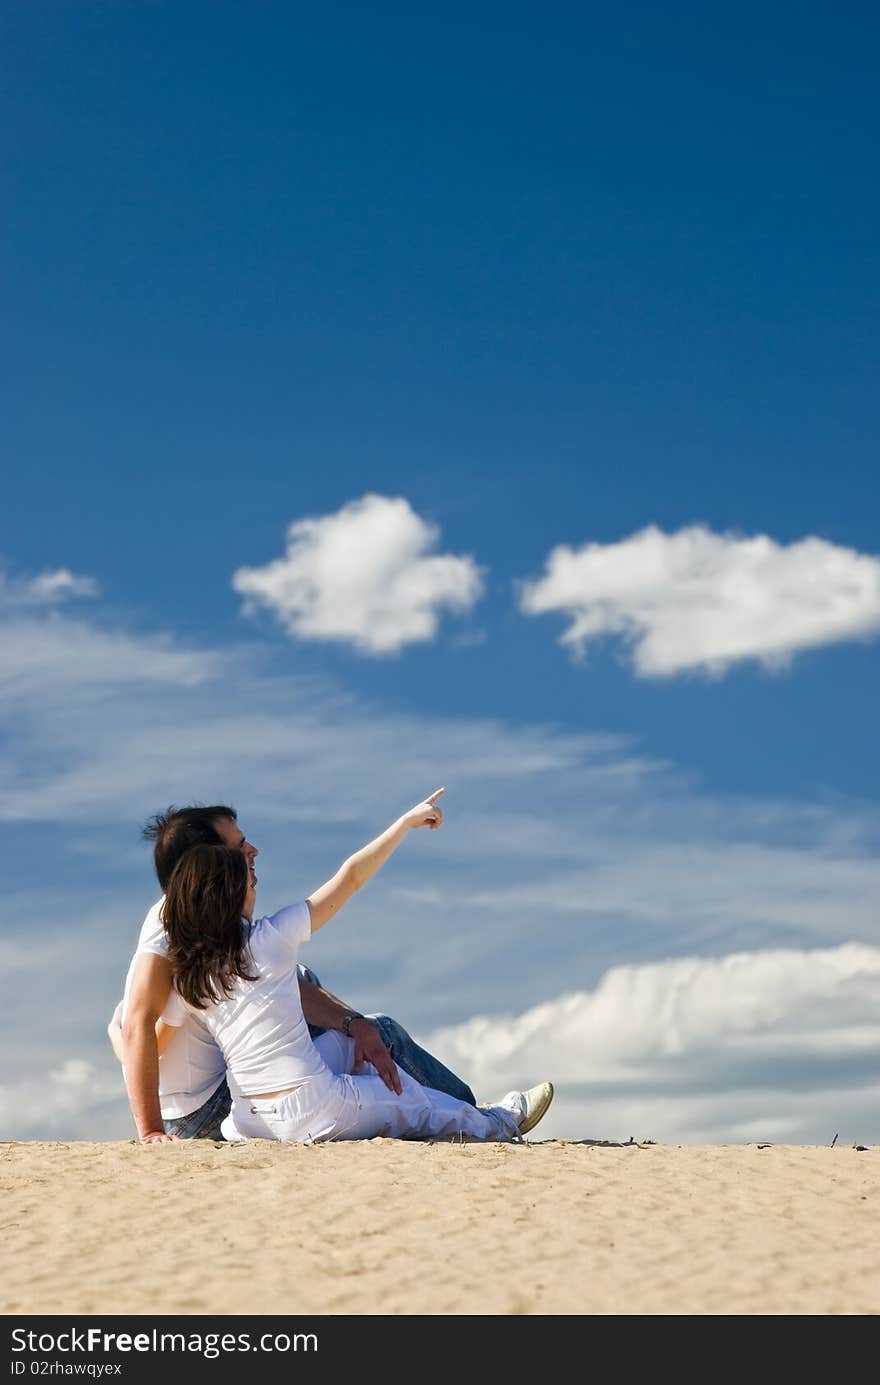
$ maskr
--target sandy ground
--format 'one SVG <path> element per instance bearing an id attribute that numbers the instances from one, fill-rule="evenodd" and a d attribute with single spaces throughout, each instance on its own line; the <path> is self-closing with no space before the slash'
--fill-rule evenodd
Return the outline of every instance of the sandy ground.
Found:
<path id="1" fill-rule="evenodd" d="M 0 1228 L 3 1238 L 0 1305 L 3 1313 L 454 1314 L 764 1314 L 876 1314 L 880 1309 L 880 1148 L 604 1146 L 551 1140 L 517 1146 L 421 1144 L 378 1140 L 307 1147 L 256 1142 L 242 1147 L 193 1142 L 140 1147 L 131 1142 L 0 1144 Z"/>

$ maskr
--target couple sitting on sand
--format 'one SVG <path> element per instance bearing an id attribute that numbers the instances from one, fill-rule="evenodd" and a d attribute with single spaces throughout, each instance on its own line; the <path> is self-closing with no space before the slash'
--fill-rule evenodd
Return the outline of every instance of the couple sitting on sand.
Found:
<path id="1" fill-rule="evenodd" d="M 440 789 L 405 813 L 382 834 L 346 860 L 332 878 L 304 900 L 254 922 L 257 850 L 239 828 L 234 810 L 224 806 L 172 810 L 153 819 L 145 834 L 155 841 L 154 862 L 165 895 L 147 914 L 127 977 L 124 996 L 108 1028 L 115 1052 L 124 1063 L 128 1094 L 139 1137 L 145 1143 L 181 1138 L 267 1139 L 306 1142 L 386 1136 L 411 1139 L 465 1138 L 483 1141 L 517 1141 L 544 1116 L 554 1093 L 550 1083 L 507 1095 L 495 1105 L 477 1107 L 469 1087 L 422 1048 L 389 1016 L 362 1017 L 321 987 L 315 976 L 297 962 L 298 950 L 379 869 L 413 828 L 441 826 Z"/>

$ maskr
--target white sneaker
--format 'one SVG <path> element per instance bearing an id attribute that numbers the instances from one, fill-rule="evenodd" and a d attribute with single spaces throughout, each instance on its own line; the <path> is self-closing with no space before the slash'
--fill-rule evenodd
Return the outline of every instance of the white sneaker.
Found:
<path id="1" fill-rule="evenodd" d="M 525 1116 L 520 1125 L 520 1133 L 525 1134 L 535 1127 L 546 1114 L 553 1099 L 554 1091 L 552 1083 L 544 1082 L 530 1089 L 523 1093 L 525 1104 Z"/>
<path id="2" fill-rule="evenodd" d="M 514 1116 L 520 1135 L 524 1135 L 535 1127 L 547 1112 L 554 1096 L 554 1089 L 551 1083 L 545 1082 L 523 1092 L 514 1091 L 507 1094 L 497 1105 Z"/>

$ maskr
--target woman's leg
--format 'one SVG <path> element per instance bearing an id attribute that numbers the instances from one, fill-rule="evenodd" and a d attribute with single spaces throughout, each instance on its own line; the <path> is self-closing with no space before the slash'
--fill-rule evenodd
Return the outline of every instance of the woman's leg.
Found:
<path id="1" fill-rule="evenodd" d="M 436 1058 L 418 1045 L 398 1021 L 384 1015 L 366 1016 L 375 1023 L 399 1070 L 410 1075 L 418 1084 L 449 1095 L 459 1102 L 476 1106 L 476 1101 L 470 1088 Z M 316 1048 L 331 1071 L 337 1074 L 353 1073 L 354 1041 L 338 1032 L 329 1030 L 321 1033 L 314 1041 Z"/>
<path id="2" fill-rule="evenodd" d="M 389 1090 L 378 1075 L 357 1075 L 339 1080 L 352 1084 L 356 1102 L 346 1105 L 328 1138 L 332 1140 L 367 1139 L 381 1137 L 422 1140 L 466 1138 L 470 1140 L 511 1142 L 520 1140 L 518 1120 L 519 1108 L 499 1106 L 479 1108 L 434 1089 L 422 1086 L 402 1070 L 400 1074 L 402 1090 L 399 1096 Z"/>
<path id="3" fill-rule="evenodd" d="M 352 1073 L 355 1043 L 353 1038 L 344 1036 L 340 1031 L 326 1030 L 313 1040 L 316 1049 L 331 1072 L 337 1075 Z"/>

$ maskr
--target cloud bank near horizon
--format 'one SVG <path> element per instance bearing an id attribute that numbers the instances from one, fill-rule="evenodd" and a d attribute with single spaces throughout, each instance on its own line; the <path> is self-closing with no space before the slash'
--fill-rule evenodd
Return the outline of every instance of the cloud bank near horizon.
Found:
<path id="1" fill-rule="evenodd" d="M 486 1094 L 551 1078 L 560 1100 L 540 1128 L 542 1138 L 657 1139 L 662 1142 L 738 1141 L 759 1138 L 799 1143 L 828 1142 L 836 1131 L 846 1130 L 845 1141 L 880 1139 L 880 1087 L 875 1062 L 880 1039 L 880 948 L 855 943 L 828 949 L 770 949 L 711 958 L 692 956 L 646 965 L 611 967 L 592 991 L 570 992 L 517 1014 L 473 1018 L 463 1024 L 433 1031 L 424 1042 Z"/>

